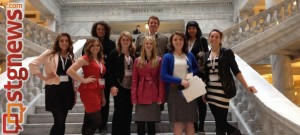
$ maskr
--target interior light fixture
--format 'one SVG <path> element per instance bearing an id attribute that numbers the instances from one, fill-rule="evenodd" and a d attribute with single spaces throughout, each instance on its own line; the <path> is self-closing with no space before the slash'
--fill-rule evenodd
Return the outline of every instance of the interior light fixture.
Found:
<path id="1" fill-rule="evenodd" d="M 149 29 L 149 27 L 148 23 L 145 23 L 145 29 Z"/>

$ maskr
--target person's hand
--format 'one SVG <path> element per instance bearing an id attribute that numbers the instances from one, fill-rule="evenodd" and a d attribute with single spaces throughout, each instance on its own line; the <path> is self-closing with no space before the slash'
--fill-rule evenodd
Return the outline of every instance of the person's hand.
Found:
<path id="1" fill-rule="evenodd" d="M 101 103 L 102 107 L 106 105 L 106 101 L 105 97 L 102 97 L 102 105 Z"/>
<path id="2" fill-rule="evenodd" d="M 189 83 L 187 80 L 182 80 L 181 83 L 181 85 L 185 87 L 186 88 L 188 88 L 190 84 Z"/>
<path id="3" fill-rule="evenodd" d="M 161 105 L 163 103 L 161 102 L 157 102 L 158 105 Z"/>
<path id="4" fill-rule="evenodd" d="M 89 83 L 97 81 L 95 77 L 94 79 L 94 76 L 89 76 L 88 78 L 82 79 L 84 80 L 80 83 Z"/>
<path id="5" fill-rule="evenodd" d="M 206 96 L 204 95 L 200 96 L 202 97 L 202 100 L 205 104 L 206 102 Z"/>
<path id="6" fill-rule="evenodd" d="M 257 91 L 255 87 L 254 86 L 251 86 L 247 87 L 247 90 L 252 93 L 257 93 Z"/>
<path id="7" fill-rule="evenodd" d="M 114 86 L 110 88 L 111 95 L 113 96 L 117 96 L 118 90 L 118 88 Z"/>

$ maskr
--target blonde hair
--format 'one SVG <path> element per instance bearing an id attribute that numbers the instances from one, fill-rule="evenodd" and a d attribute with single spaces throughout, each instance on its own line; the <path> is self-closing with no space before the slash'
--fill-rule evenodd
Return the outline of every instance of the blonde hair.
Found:
<path id="1" fill-rule="evenodd" d="M 131 41 L 131 43 L 129 47 L 129 52 L 130 54 L 134 54 L 135 52 L 135 48 L 136 50 L 135 46 L 132 41 L 133 41 L 133 37 L 131 36 L 130 32 L 126 31 L 125 31 L 121 32 L 121 33 L 117 41 L 116 51 L 117 49 L 118 53 L 121 53 L 122 48 L 121 44 L 121 40 L 123 36 L 124 36 L 128 37 Z"/>
<path id="2" fill-rule="evenodd" d="M 158 56 L 157 49 L 157 45 L 155 40 L 156 39 L 150 36 L 146 36 L 143 41 L 142 47 L 141 50 L 141 54 L 138 60 L 138 64 L 137 62 L 138 67 L 142 68 L 147 62 L 146 61 L 146 54 L 145 47 L 146 41 L 150 41 L 153 45 L 153 48 L 151 52 L 151 59 L 149 60 L 152 60 L 151 66 L 154 67 L 158 66 L 159 61 Z"/>

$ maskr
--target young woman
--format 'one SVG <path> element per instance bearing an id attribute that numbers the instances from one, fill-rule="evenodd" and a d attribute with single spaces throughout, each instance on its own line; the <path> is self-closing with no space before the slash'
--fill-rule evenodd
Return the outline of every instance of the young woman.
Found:
<path id="1" fill-rule="evenodd" d="M 170 53 L 165 54 L 163 58 L 161 73 L 162 80 L 167 83 L 167 92 L 168 90 L 167 98 L 169 118 L 170 122 L 175 124 L 174 125 L 173 131 L 175 135 L 179 135 L 183 134 L 183 129 L 185 128 L 186 135 L 194 135 L 195 133 L 194 126 L 194 122 L 197 122 L 198 117 L 197 110 L 197 105 L 196 100 L 190 101 L 192 102 L 187 103 L 185 98 L 179 93 L 185 87 L 189 87 L 189 83 L 187 80 L 189 76 L 195 75 L 198 71 L 198 66 L 195 58 L 193 54 L 188 52 L 188 45 L 185 36 L 182 32 L 176 32 L 170 36 L 170 40 L 171 44 L 170 49 Z"/>
<path id="2" fill-rule="evenodd" d="M 96 38 L 98 38 L 101 42 L 103 49 L 104 57 L 105 67 L 107 67 L 108 59 L 107 59 L 111 51 L 115 49 L 115 42 L 111 40 L 110 39 L 111 28 L 107 22 L 103 21 L 99 21 L 99 22 L 94 23 L 91 30 L 91 35 Z M 107 124 L 109 113 L 109 109 L 110 87 L 108 81 L 110 76 L 108 75 L 109 69 L 107 69 L 106 73 L 104 76 L 106 82 L 105 85 L 105 90 L 104 88 L 106 102 L 108 102 L 103 106 L 102 107 L 101 111 L 102 119 L 102 123 L 99 128 L 100 133 L 103 130 L 107 130 Z M 82 54 L 83 56 L 84 54 L 84 48 Z M 86 116 L 87 115 L 83 116 L 86 117 Z"/>
<path id="3" fill-rule="evenodd" d="M 46 111 L 50 111 L 52 114 L 54 119 L 54 123 L 50 131 L 50 135 L 64 135 L 65 131 L 65 124 L 68 111 L 72 109 L 75 103 L 75 100 L 76 92 L 74 92 L 73 83 L 72 79 L 65 73 L 72 64 L 74 56 L 72 42 L 70 35 L 66 33 L 60 33 L 56 38 L 51 50 L 47 50 L 39 56 L 29 64 L 29 68 L 32 74 L 37 75 L 41 80 L 45 81 L 45 95 Z M 40 65 L 44 65 L 46 74 L 46 77 L 39 71 L 41 71 L 39 67 Z"/>
<path id="4" fill-rule="evenodd" d="M 232 76 L 231 71 L 247 90 L 252 93 L 257 93 L 256 89 L 252 86 L 248 86 L 236 63 L 234 54 L 231 49 L 226 49 L 221 47 L 222 45 L 221 41 L 223 37 L 223 33 L 216 29 L 214 29 L 209 33 L 209 37 L 208 39 L 211 46 L 211 50 L 205 56 L 205 80 L 207 87 L 207 91 L 206 100 L 208 104 L 215 119 L 216 125 L 216 135 L 225 135 L 226 133 L 229 135 L 241 135 L 241 132 L 235 127 L 234 127 L 227 122 L 227 118 L 229 106 L 229 101 L 234 95 L 224 91 L 229 91 L 234 90 L 234 92 L 236 88 L 235 83 Z"/>
<path id="5" fill-rule="evenodd" d="M 117 48 L 110 53 L 108 64 L 108 67 L 110 70 L 109 74 L 110 78 L 110 87 L 111 85 L 110 92 L 114 99 L 114 111 L 112 123 L 112 135 L 130 135 L 130 128 L 132 115 L 131 94 L 131 90 L 130 90 L 132 78 L 133 61 L 135 58 L 134 54 L 135 52 L 135 48 L 132 42 L 133 39 L 130 33 L 126 31 L 122 31 L 118 39 Z"/>
<path id="6" fill-rule="evenodd" d="M 198 77 L 203 79 L 204 77 L 204 73 L 203 69 L 204 65 L 204 56 L 207 51 L 208 53 L 208 45 L 207 41 L 205 37 L 202 37 L 202 33 L 200 28 L 197 22 L 195 21 L 189 21 L 186 26 L 186 32 L 185 32 L 188 42 L 188 49 L 195 57 L 198 63 L 199 68 L 199 72 L 197 74 Z M 206 103 L 203 102 L 202 97 L 198 97 L 200 98 L 197 98 L 197 102 L 199 115 L 199 127 L 197 121 L 195 124 L 195 131 L 198 132 L 198 130 L 200 134 L 204 134 L 204 123 L 206 115 L 207 109 Z"/>
<path id="7" fill-rule="evenodd" d="M 155 130 L 155 122 L 161 121 L 160 120 L 161 113 L 160 109 L 160 105 L 165 102 L 165 91 L 164 84 L 160 77 L 161 62 L 161 58 L 157 54 L 156 43 L 154 38 L 150 36 L 145 36 L 143 43 L 140 57 L 136 58 L 134 63 L 131 90 L 131 101 L 135 108 L 135 119 L 137 126 L 138 135 L 145 135 L 145 124 L 147 124 L 148 130 L 148 135 L 155 135 L 156 131 Z"/>
<path id="8" fill-rule="evenodd" d="M 85 54 L 79 59 L 68 69 L 67 74 L 71 76 L 75 80 L 81 82 L 81 83 L 78 89 L 80 93 L 80 98 L 84 105 L 86 114 L 82 128 L 82 135 L 93 135 L 96 130 L 100 126 L 102 121 L 101 112 L 101 106 L 105 106 L 106 102 L 104 95 L 105 80 L 103 79 L 104 73 L 105 75 L 106 69 L 104 64 L 104 60 L 103 49 L 101 43 L 97 38 L 93 38 L 86 41 L 85 47 Z M 76 73 L 76 71 L 81 68 L 82 68 L 84 76 L 83 78 Z"/>

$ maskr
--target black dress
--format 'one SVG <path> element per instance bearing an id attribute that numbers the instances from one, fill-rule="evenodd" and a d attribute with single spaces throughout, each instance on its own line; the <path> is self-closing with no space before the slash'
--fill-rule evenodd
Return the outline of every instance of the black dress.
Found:
<path id="1" fill-rule="evenodd" d="M 75 103 L 74 98 L 74 92 L 73 83 L 71 78 L 69 75 L 68 80 L 70 81 L 66 82 L 62 82 L 58 85 L 46 85 L 45 88 L 45 97 L 46 111 L 51 111 L 55 109 L 56 108 L 62 108 L 67 110 L 71 110 L 73 107 Z M 62 62 L 59 56 L 57 71 L 58 72 L 56 72 L 58 76 L 63 75 L 67 75 L 66 72 L 68 68 L 72 65 L 72 62 L 69 58 L 66 63 L 65 70 L 63 70 Z M 64 62 L 66 61 L 65 57 L 64 59 L 63 57 Z"/>

